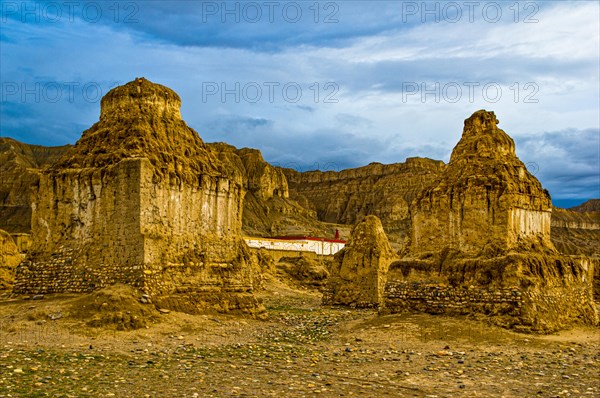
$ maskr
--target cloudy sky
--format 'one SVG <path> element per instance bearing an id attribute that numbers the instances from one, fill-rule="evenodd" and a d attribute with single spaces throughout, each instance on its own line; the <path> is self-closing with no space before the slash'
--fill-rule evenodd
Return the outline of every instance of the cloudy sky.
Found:
<path id="1" fill-rule="evenodd" d="M 383 163 L 403 162 L 407 157 L 422 156 L 446 161 L 460 136 L 464 119 L 478 109 L 494 110 L 503 129 L 516 140 L 518 155 L 551 193 L 556 204 L 566 206 L 600 196 L 600 7 L 598 1 L 512 1 L 418 2 L 406 1 L 116 1 L 40 2 L 3 0 L 0 5 L 0 75 L 1 85 L 0 136 L 9 136 L 29 143 L 49 145 L 72 143 L 99 118 L 99 99 L 111 88 L 141 76 L 170 87 L 183 97 L 182 117 L 208 142 L 221 141 L 260 149 L 268 162 L 301 170 L 340 169 L 364 165 L 375 161 Z"/>

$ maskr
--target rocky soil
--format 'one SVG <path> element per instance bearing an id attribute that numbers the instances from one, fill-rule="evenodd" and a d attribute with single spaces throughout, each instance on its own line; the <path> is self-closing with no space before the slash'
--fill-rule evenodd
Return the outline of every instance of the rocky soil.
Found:
<path id="1" fill-rule="evenodd" d="M 366 397 L 600 397 L 600 328 L 581 328 L 547 336 L 519 334 L 464 318 L 409 314 L 378 316 L 371 310 L 349 310 L 320 306 L 320 292 L 299 287 L 293 288 L 277 279 L 271 278 L 265 282 L 266 290 L 260 294 L 268 310 L 269 320 L 263 321 L 220 315 L 193 316 L 174 312 L 159 312 L 159 319 L 148 319 L 145 328 L 122 331 L 108 323 L 100 327 L 89 327 L 79 313 L 72 317 L 73 304 L 81 303 L 81 296 L 50 295 L 38 300 L 4 297 L 0 302 L 0 397 L 310 397 L 314 396 L 335 397 L 349 396 Z"/>

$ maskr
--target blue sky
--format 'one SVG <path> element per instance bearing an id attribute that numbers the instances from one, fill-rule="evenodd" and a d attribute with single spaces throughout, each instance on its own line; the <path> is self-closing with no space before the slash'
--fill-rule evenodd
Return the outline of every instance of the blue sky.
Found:
<path id="1" fill-rule="evenodd" d="M 502 128 L 516 140 L 518 154 L 560 205 L 569 205 L 587 198 L 600 197 L 600 7 L 597 1 L 496 2 L 328 1 L 78 1 L 27 2 L 3 0 L 0 6 L 0 136 L 10 136 L 29 143 L 52 145 L 72 143 L 98 119 L 100 97 L 113 87 L 142 76 L 175 89 L 183 99 L 182 117 L 208 142 L 221 141 L 260 149 L 269 162 L 302 170 L 356 167 L 375 161 L 383 163 L 401 162 L 411 155 L 446 160 L 460 136 L 464 119 L 477 109 L 495 110 Z"/>

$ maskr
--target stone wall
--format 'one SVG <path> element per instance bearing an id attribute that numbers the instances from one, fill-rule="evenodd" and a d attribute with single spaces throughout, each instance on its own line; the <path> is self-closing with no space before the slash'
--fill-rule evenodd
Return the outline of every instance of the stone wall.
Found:
<path id="1" fill-rule="evenodd" d="M 45 256 L 29 256 L 17 268 L 13 292 L 17 294 L 44 294 L 64 292 L 79 293 L 85 293 L 118 283 L 124 283 L 142 289 L 144 284 L 142 265 L 111 263 L 105 263 L 94 261 L 90 264 L 86 260 L 90 257 L 88 251 L 82 248 L 58 246 L 52 254 Z"/>
<path id="2" fill-rule="evenodd" d="M 388 281 L 385 287 L 385 309 L 391 312 L 416 311 L 437 314 L 467 314 L 478 313 L 507 314 L 519 317 L 523 300 L 522 293 L 519 288 L 487 289 L 476 286 L 456 287 L 439 284 L 433 284 L 420 282 Z"/>
<path id="3" fill-rule="evenodd" d="M 14 293 L 86 292 L 118 282 L 129 284 L 138 287 L 143 287 L 144 240 L 140 230 L 140 177 L 144 161 L 140 159 L 127 159 L 105 169 L 72 169 L 43 175 L 34 194 L 32 225 L 35 246 L 27 260 L 17 270 Z"/>
<path id="4" fill-rule="evenodd" d="M 490 322 L 506 327 L 516 327 L 521 330 L 550 332 L 567 327 L 575 322 L 591 325 L 598 325 L 598 315 L 594 307 L 591 288 L 595 272 L 593 263 L 584 257 L 567 257 L 549 254 L 530 255 L 513 253 L 508 255 L 489 259 L 452 258 L 451 253 L 445 261 L 419 261 L 403 259 L 390 265 L 381 310 L 390 313 L 413 311 L 437 314 L 458 315 L 468 314 L 485 316 Z"/>

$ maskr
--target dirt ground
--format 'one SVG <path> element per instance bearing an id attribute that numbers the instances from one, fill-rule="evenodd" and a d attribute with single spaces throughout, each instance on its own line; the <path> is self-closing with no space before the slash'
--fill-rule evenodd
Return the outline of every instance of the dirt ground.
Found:
<path id="1" fill-rule="evenodd" d="M 120 331 L 113 327 L 90 327 L 82 320 L 67 315 L 79 297 L 72 295 L 50 295 L 40 300 L 0 299 L 0 397 L 314 397 L 600 397 L 600 328 L 579 328 L 548 336 L 518 334 L 469 319 L 415 314 L 379 316 L 373 311 L 321 307 L 319 293 L 270 279 L 261 295 L 270 317 L 265 321 L 222 315 L 193 316 L 175 312 L 163 313 L 140 329 Z"/>

